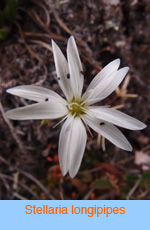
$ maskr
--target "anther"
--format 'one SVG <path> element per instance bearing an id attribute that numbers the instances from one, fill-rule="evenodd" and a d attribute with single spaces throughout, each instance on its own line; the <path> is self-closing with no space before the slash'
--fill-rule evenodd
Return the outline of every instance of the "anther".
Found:
<path id="1" fill-rule="evenodd" d="M 48 98 L 45 98 L 45 101 L 48 101 Z"/>
<path id="2" fill-rule="evenodd" d="M 69 80 L 70 78 L 70 74 L 68 72 L 67 77 Z"/>
<path id="3" fill-rule="evenodd" d="M 60 80 L 60 77 L 56 78 L 59 80 Z"/>
<path id="4" fill-rule="evenodd" d="M 80 72 L 83 76 L 84 75 L 84 71 L 81 70 Z"/>
<path id="5" fill-rule="evenodd" d="M 100 125 L 104 125 L 106 123 L 102 122 L 101 121 Z"/>

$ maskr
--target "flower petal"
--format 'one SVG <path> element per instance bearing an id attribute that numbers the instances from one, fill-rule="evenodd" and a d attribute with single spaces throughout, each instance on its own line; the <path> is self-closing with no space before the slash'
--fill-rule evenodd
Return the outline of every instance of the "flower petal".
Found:
<path id="1" fill-rule="evenodd" d="M 145 128 L 147 126 L 144 123 L 132 117 L 114 109 L 101 107 L 97 107 L 93 108 L 92 107 L 88 109 L 93 113 L 96 118 L 101 119 L 107 122 L 109 122 L 116 125 L 127 129 L 134 130 L 140 130 Z"/>
<path id="2" fill-rule="evenodd" d="M 64 123 L 61 130 L 59 140 L 59 149 L 58 147 L 59 159 L 60 166 L 62 173 L 62 175 L 65 176 L 69 169 L 69 151 L 71 151 L 71 149 L 69 149 L 73 146 L 70 146 L 70 141 L 72 129 L 73 119 L 73 117 L 68 117 L 66 121 Z"/>
<path id="3" fill-rule="evenodd" d="M 85 149 L 87 137 L 86 131 L 84 126 L 80 118 L 76 118 L 74 121 L 74 127 L 72 131 L 72 136 L 74 147 L 74 153 L 73 150 L 70 154 L 69 171 L 70 176 L 73 178 L 77 173 L 79 169 L 83 156 Z"/>
<path id="4" fill-rule="evenodd" d="M 75 97 L 80 97 L 82 92 L 84 79 L 83 74 L 83 70 L 81 62 L 78 51 L 75 41 L 73 36 L 71 36 L 68 41 L 67 50 L 67 55 L 69 67 L 70 73 L 70 80 L 73 92 Z"/>
<path id="5" fill-rule="evenodd" d="M 11 110 L 5 113 L 5 116 L 9 119 L 16 120 L 20 120 L 39 119 L 56 119 L 65 116 L 68 112 L 68 111 L 65 105 L 56 101 L 52 101 L 48 102 L 42 102 L 31 105 L 26 106 L 19 108 Z"/>
<path id="6" fill-rule="evenodd" d="M 86 131 L 84 126 L 80 118 L 76 117 L 77 118 L 69 117 L 68 117 L 63 126 L 60 134 L 59 145 L 59 157 L 60 165 L 62 172 L 63 176 L 69 171 L 70 176 L 73 178 L 76 174 L 77 173 L 81 163 L 81 159 L 82 160 L 85 148 L 87 136 L 86 135 Z"/>
<path id="7" fill-rule="evenodd" d="M 70 79 L 68 78 L 69 74 L 69 69 L 67 61 L 60 49 L 54 41 L 52 39 L 52 44 L 54 59 L 57 75 L 58 82 L 63 92 L 67 99 L 67 100 L 71 100 L 73 96 L 73 93 L 70 84 Z"/>
<path id="8" fill-rule="evenodd" d="M 55 100 L 59 101 L 63 103 L 65 103 L 65 100 L 56 93 L 53 91 L 45 88 L 32 85 L 24 85 L 22 86 L 17 86 L 6 90 L 6 92 L 11 94 L 14 95 L 22 97 L 26 99 L 32 100 L 37 102 L 41 102 L 47 100 Z"/>
<path id="9" fill-rule="evenodd" d="M 105 66 L 94 78 L 91 82 L 87 89 L 87 92 L 92 89 L 96 87 L 99 83 L 106 80 L 108 76 L 112 74 L 112 73 L 117 71 L 119 67 L 120 63 L 120 59 L 118 59 L 120 58 L 116 59 Z"/>
<path id="10" fill-rule="evenodd" d="M 102 100 L 111 94 L 119 85 L 122 81 L 126 75 L 129 69 L 129 67 L 125 67 L 121 69 L 117 71 L 118 70 L 113 70 L 113 71 L 109 68 L 108 67 L 108 71 L 111 70 L 110 72 L 106 73 L 106 71 L 103 72 L 107 74 L 106 75 L 102 74 L 101 80 L 98 81 L 98 80 L 99 79 L 95 80 L 95 83 L 91 84 L 94 86 L 92 88 L 90 85 L 90 89 L 91 90 L 87 89 L 83 97 L 89 97 L 89 99 L 87 101 L 88 104 L 90 105 Z M 90 98 L 89 96 L 89 91 L 91 94 Z M 92 80 L 94 81 L 94 79 Z"/>
<path id="11" fill-rule="evenodd" d="M 132 151 L 132 147 L 131 145 L 125 137 L 118 128 L 111 124 L 102 120 L 98 119 L 92 117 L 92 118 L 88 115 L 83 115 L 84 120 L 86 123 L 88 125 L 94 130 L 99 133 L 99 134 L 103 136 L 115 145 L 120 148 L 127 151 Z"/>

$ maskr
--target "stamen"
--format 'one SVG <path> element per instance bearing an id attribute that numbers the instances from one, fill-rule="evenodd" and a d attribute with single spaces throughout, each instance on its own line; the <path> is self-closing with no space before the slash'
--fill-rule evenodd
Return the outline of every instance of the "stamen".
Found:
<path id="1" fill-rule="evenodd" d="M 83 76 L 84 75 L 84 71 L 81 70 L 80 72 Z"/>
<path id="2" fill-rule="evenodd" d="M 67 115 L 56 124 L 52 127 L 55 128 L 56 127 L 66 119 L 68 118 L 69 114 Z"/>
<path id="3" fill-rule="evenodd" d="M 47 98 L 45 98 L 46 103 L 49 99 Z"/>
<path id="4" fill-rule="evenodd" d="M 84 108 L 83 109 L 84 113 L 88 115 L 92 118 L 92 116 L 88 109 Z"/>
<path id="5" fill-rule="evenodd" d="M 60 80 L 60 77 L 58 77 L 57 80 Z"/>
<path id="6" fill-rule="evenodd" d="M 87 113 L 87 109 L 83 107 L 82 108 L 83 111 L 86 115 Z"/>

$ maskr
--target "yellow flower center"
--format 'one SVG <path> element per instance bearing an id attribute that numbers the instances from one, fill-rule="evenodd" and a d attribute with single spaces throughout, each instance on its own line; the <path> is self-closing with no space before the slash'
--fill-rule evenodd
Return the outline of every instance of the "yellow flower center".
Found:
<path id="1" fill-rule="evenodd" d="M 72 99 L 72 100 L 69 104 L 68 102 L 67 108 L 70 114 L 76 117 L 81 115 L 84 114 L 85 114 L 85 103 L 84 105 L 83 101 L 76 100 Z"/>

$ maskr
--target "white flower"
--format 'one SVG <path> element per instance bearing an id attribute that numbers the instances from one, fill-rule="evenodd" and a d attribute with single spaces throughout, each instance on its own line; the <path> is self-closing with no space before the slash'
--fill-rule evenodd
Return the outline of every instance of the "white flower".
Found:
<path id="1" fill-rule="evenodd" d="M 59 161 L 63 176 L 68 172 L 72 178 L 75 176 L 79 169 L 84 152 L 87 138 L 85 125 L 86 126 L 91 128 L 120 148 L 128 151 L 132 151 L 132 147 L 125 137 L 115 125 L 133 130 L 139 130 L 145 128 L 145 124 L 123 113 L 111 108 L 96 106 L 91 105 L 100 101 L 110 95 L 118 86 L 122 81 L 130 68 L 125 67 L 118 70 L 120 63 L 120 59 L 117 59 L 111 62 L 100 71 L 92 81 L 83 95 L 82 94 L 84 79 L 82 66 L 76 44 L 72 35 L 68 40 L 67 53 L 68 62 L 55 42 L 52 40 L 52 46 L 53 50 L 58 82 L 66 98 L 66 100 L 53 91 L 44 88 L 31 85 L 13 87 L 7 90 L 8 93 L 38 102 L 37 103 L 20 108 L 11 110 L 5 113 L 5 116 L 10 119 L 18 120 L 37 119 L 55 119 L 62 118 L 61 122 L 65 120 L 60 133 L 59 146 Z"/>

